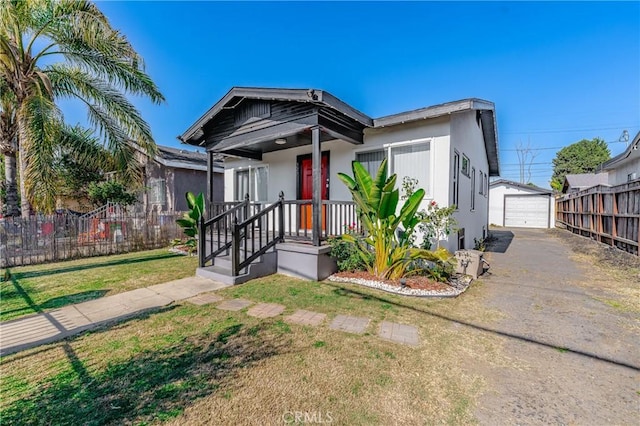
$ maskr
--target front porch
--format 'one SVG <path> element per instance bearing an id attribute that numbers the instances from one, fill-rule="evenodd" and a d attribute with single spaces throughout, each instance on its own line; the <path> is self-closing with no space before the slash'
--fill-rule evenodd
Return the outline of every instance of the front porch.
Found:
<path id="1" fill-rule="evenodd" d="M 345 200 L 350 199 L 345 188 L 330 189 L 330 178 L 337 173 L 330 171 L 330 153 L 349 152 L 364 141 L 364 129 L 373 126 L 373 120 L 326 92 L 313 90 L 249 88 L 234 88 L 180 137 L 184 143 L 207 148 L 209 171 L 206 199 L 206 219 L 200 224 L 200 268 L 218 269 L 231 276 L 236 283 L 251 276 L 251 269 L 287 272 L 310 279 L 324 279 L 329 272 L 328 248 L 323 242 L 331 235 L 340 235 L 350 226 L 357 226 L 358 219 L 353 203 Z M 213 160 L 222 156 L 225 160 L 225 204 L 213 203 L 215 188 L 212 174 Z M 339 161 L 346 162 L 349 155 L 333 155 Z M 335 170 L 346 170 L 345 164 L 338 164 Z M 336 201 L 330 200 L 333 191 L 339 194 Z"/>
<path id="2" fill-rule="evenodd" d="M 340 235 L 346 231 L 360 229 L 354 202 L 322 200 L 321 204 L 319 244 L 314 244 L 312 205 L 311 200 L 285 200 L 283 194 L 276 203 L 259 203 L 249 201 L 248 196 L 243 202 L 211 203 L 208 216 L 213 216 L 201 222 L 199 236 L 199 274 L 232 284 L 240 283 L 250 279 L 276 272 L 312 280 L 322 280 L 337 270 L 335 263 L 329 256 L 330 247 L 324 242 L 331 236 Z"/>

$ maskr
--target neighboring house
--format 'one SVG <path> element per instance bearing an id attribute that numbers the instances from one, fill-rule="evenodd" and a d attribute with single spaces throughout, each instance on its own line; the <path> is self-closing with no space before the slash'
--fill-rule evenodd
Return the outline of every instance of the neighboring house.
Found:
<path id="1" fill-rule="evenodd" d="M 576 192 L 599 185 L 609 185 L 609 179 L 607 173 L 587 173 L 585 174 L 569 174 L 565 176 L 562 193 L 571 193 Z"/>
<path id="2" fill-rule="evenodd" d="M 552 191 L 532 185 L 527 185 L 503 179 L 492 181 L 489 187 L 489 222 L 493 225 L 508 227 L 541 228 L 551 228 L 555 226 L 555 199 Z"/>
<path id="3" fill-rule="evenodd" d="M 207 157 L 206 153 L 201 153 L 158 145 L 157 154 L 151 159 L 142 151 L 138 149 L 138 158 L 144 166 L 144 191 L 139 195 L 140 203 L 137 207 L 144 211 L 173 212 L 189 210 L 185 196 L 186 192 L 201 193 L 207 192 Z M 223 200 L 222 182 L 224 181 L 224 171 L 222 162 L 214 161 L 211 166 L 211 173 L 214 185 L 219 191 L 213 192 L 212 201 L 216 202 Z"/>
<path id="4" fill-rule="evenodd" d="M 612 186 L 620 185 L 629 182 L 640 179 L 640 132 L 639 132 L 624 152 L 602 164 L 598 169 L 600 173 L 608 176 L 608 184 Z"/>
<path id="5" fill-rule="evenodd" d="M 458 208 L 455 214 L 460 231 L 443 244 L 450 250 L 474 247 L 474 239 L 485 238 L 488 228 L 488 178 L 499 174 L 496 121 L 494 104 L 480 99 L 466 99 L 373 119 L 324 91 L 311 89 L 279 89 L 234 87 L 230 91 L 178 138 L 185 143 L 206 149 L 209 156 L 224 154 L 224 196 L 226 202 L 239 202 L 248 193 L 251 200 L 266 205 L 277 201 L 281 190 L 289 207 L 284 213 L 285 239 L 306 237 L 317 248 L 328 234 L 342 233 L 351 222 L 339 209 L 351 202 L 350 192 L 337 177 L 338 171 L 352 175 L 351 162 L 357 159 L 373 174 L 384 158 L 389 159 L 389 172 L 398 174 L 398 187 L 405 176 L 418 179 L 418 186 L 426 190 L 423 209 L 433 200 L 441 206 L 456 204 Z M 313 273 L 302 276 L 318 278 Z"/>

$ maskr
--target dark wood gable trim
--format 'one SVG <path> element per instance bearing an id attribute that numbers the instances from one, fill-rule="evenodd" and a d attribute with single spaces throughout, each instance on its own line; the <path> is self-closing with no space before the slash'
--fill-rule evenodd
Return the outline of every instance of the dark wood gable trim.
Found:
<path id="1" fill-rule="evenodd" d="M 286 126 L 287 123 L 305 124 L 309 125 L 316 124 L 317 120 L 311 118 L 317 115 L 314 105 L 309 103 L 289 102 L 269 101 L 269 114 L 262 117 L 251 117 L 238 124 L 236 117 L 235 109 L 225 111 L 208 123 L 204 130 L 206 146 L 215 149 L 217 144 L 224 140 L 232 139 L 255 140 L 260 140 L 262 135 L 281 133 L 278 129 L 279 124 L 289 128 L 298 126 Z M 239 107 L 255 111 L 263 107 L 265 101 L 255 100 L 246 100 Z M 260 107 L 253 107 L 260 104 Z"/>

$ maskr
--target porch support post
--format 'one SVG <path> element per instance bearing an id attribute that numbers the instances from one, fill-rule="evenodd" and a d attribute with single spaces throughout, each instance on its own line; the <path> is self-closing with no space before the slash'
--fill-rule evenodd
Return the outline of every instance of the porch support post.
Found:
<path id="1" fill-rule="evenodd" d="M 207 181 L 206 198 L 205 202 L 207 218 L 213 217 L 212 205 L 213 197 L 213 154 L 211 151 L 207 151 Z"/>
<path id="2" fill-rule="evenodd" d="M 321 228 L 321 203 L 322 185 L 321 160 L 322 155 L 321 151 L 320 136 L 320 126 L 316 126 L 311 129 L 312 143 L 312 175 L 313 179 L 312 196 L 312 242 L 314 246 L 320 246 Z"/>

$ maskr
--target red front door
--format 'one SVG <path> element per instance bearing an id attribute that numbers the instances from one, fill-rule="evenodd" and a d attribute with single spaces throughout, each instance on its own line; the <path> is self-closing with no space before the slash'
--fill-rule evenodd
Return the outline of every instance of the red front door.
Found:
<path id="1" fill-rule="evenodd" d="M 313 193 L 313 184 L 312 161 L 311 155 L 306 155 L 298 157 L 299 189 L 298 199 L 303 200 L 311 200 Z M 321 162 L 321 172 L 322 188 L 321 199 L 324 200 L 328 199 L 329 182 L 328 180 L 329 158 L 329 152 L 323 152 Z M 312 205 L 303 205 L 300 210 L 300 227 L 303 229 L 312 229 Z M 322 212 L 322 229 L 325 229 L 326 220 L 325 217 L 325 208 L 323 205 Z"/>

